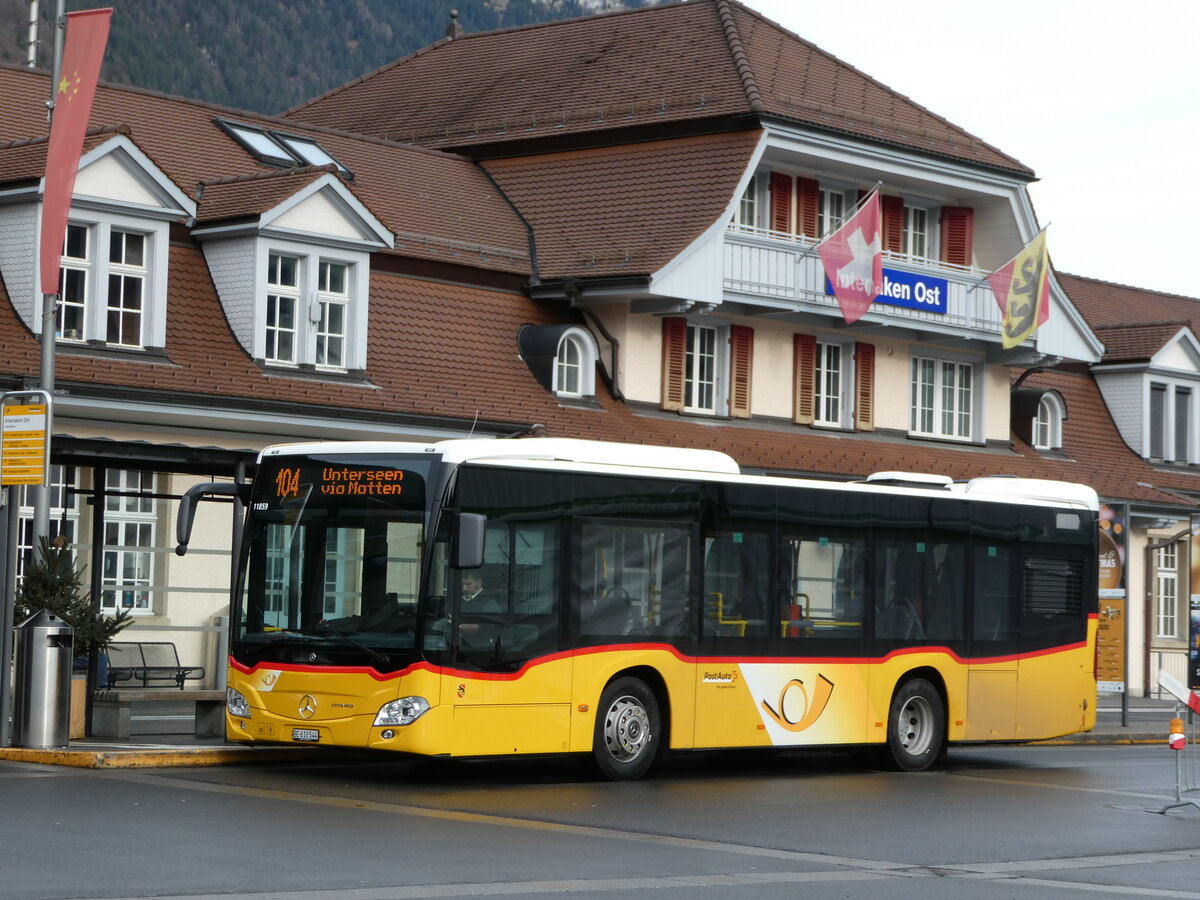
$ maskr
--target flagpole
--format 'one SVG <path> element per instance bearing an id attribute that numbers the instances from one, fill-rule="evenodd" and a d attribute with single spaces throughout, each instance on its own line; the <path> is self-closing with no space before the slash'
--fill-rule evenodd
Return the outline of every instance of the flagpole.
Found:
<path id="1" fill-rule="evenodd" d="M 58 293 L 56 284 L 42 286 L 42 318 L 40 340 L 41 346 L 39 386 L 49 396 L 53 396 L 55 381 L 55 359 Z M 31 540 L 34 561 L 41 558 L 41 537 L 49 538 L 50 502 L 50 487 L 44 483 L 32 489 L 34 511 Z M 47 102 L 48 120 L 52 121 L 61 71 L 65 26 L 65 0 L 56 0 L 54 27 L 54 55 L 50 97 Z M 53 435 L 47 435 L 48 444 L 52 447 Z M 47 292 L 47 287 L 53 287 L 54 292 Z"/>

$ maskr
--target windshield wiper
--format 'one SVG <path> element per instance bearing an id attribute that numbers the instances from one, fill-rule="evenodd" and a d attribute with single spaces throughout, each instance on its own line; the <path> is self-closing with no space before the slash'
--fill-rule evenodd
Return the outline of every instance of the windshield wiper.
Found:
<path id="1" fill-rule="evenodd" d="M 367 654 L 373 661 L 387 665 L 391 662 L 388 656 L 349 636 L 347 632 L 328 629 L 297 629 L 292 632 L 311 637 L 333 637 Z"/>

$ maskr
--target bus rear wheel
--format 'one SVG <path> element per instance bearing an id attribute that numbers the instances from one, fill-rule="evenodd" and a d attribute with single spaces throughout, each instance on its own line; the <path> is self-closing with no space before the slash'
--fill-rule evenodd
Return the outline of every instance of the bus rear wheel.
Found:
<path id="1" fill-rule="evenodd" d="M 605 777 L 615 781 L 638 779 L 647 771 L 658 756 L 660 744 L 661 715 L 656 697 L 645 683 L 634 677 L 622 677 L 609 684 L 602 694 L 597 713 L 593 743 L 593 755 L 598 768 Z"/>
<path id="2" fill-rule="evenodd" d="M 889 713 L 888 732 L 888 747 L 892 762 L 896 768 L 905 771 L 924 771 L 943 755 L 946 740 L 945 709 L 940 693 L 924 678 L 912 678 L 900 686 L 893 697 Z"/>

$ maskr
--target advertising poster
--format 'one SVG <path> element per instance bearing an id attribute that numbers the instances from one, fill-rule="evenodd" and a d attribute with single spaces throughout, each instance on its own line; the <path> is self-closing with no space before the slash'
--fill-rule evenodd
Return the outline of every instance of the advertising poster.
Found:
<path id="1" fill-rule="evenodd" d="M 1193 516 L 1191 520 L 1189 616 L 1188 645 L 1188 687 L 1193 690 L 1200 690 L 1200 516 Z"/>
<path id="2" fill-rule="evenodd" d="M 1126 649 L 1126 615 L 1127 611 L 1125 581 L 1127 543 L 1125 507 L 1101 504 L 1099 527 L 1099 608 L 1097 646 L 1097 687 L 1099 692 L 1125 693 Z"/>

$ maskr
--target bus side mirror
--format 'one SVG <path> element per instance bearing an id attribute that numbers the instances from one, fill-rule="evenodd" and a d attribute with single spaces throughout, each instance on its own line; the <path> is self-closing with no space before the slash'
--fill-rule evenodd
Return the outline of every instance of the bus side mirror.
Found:
<path id="1" fill-rule="evenodd" d="M 226 496 L 239 500 L 244 504 L 249 502 L 251 487 L 250 483 L 216 482 L 208 482 L 192 486 L 180 500 L 176 525 L 177 543 L 176 552 L 180 557 L 186 554 L 194 522 L 196 502 L 205 494 Z"/>
<path id="2" fill-rule="evenodd" d="M 483 565 L 485 532 L 487 520 L 485 515 L 472 513 L 459 513 L 456 520 L 452 543 L 452 563 L 454 567 L 462 569 L 478 568 Z"/>

